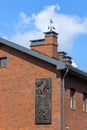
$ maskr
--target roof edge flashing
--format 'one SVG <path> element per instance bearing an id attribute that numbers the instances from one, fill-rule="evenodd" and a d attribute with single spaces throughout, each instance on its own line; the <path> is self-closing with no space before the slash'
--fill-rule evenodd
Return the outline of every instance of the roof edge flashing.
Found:
<path id="1" fill-rule="evenodd" d="M 67 68 L 65 64 L 63 62 L 59 61 L 60 62 L 60 66 L 58 63 L 56 69 L 59 70 L 63 70 Z"/>

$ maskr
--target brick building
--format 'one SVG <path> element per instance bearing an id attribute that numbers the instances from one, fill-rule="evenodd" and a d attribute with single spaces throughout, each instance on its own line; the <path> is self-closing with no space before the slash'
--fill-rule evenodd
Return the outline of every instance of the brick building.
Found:
<path id="1" fill-rule="evenodd" d="M 87 130 L 87 74 L 72 66 L 72 59 L 64 52 L 58 52 L 58 40 L 57 33 L 51 30 L 45 33 L 45 39 L 31 40 L 31 49 L 25 48 L 21 46 L 7 40 L 0 38 L 0 130 Z"/>

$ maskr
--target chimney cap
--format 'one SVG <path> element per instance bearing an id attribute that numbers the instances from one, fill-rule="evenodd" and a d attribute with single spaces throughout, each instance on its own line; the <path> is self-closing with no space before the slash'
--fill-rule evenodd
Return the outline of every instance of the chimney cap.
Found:
<path id="1" fill-rule="evenodd" d="M 44 32 L 46 38 L 46 36 L 52 36 L 57 37 L 58 33 L 54 31 L 47 31 L 49 32 Z"/>
<path id="2" fill-rule="evenodd" d="M 72 58 L 73 57 L 67 56 L 66 57 L 66 58 L 71 60 Z"/>
<path id="3" fill-rule="evenodd" d="M 30 46 L 33 46 L 40 45 L 44 44 L 45 40 L 46 39 L 38 39 L 36 40 L 30 40 L 31 44 Z"/>
<path id="4" fill-rule="evenodd" d="M 66 52 L 62 51 L 57 53 L 60 55 L 62 55 L 66 56 L 68 54 Z"/>
<path id="5" fill-rule="evenodd" d="M 58 33 L 52 30 L 53 31 L 49 31 L 43 33 L 45 34 L 53 34 L 58 35 Z"/>
<path id="6" fill-rule="evenodd" d="M 30 42 L 40 42 L 45 40 L 43 39 L 38 39 L 34 40 L 30 40 Z"/>

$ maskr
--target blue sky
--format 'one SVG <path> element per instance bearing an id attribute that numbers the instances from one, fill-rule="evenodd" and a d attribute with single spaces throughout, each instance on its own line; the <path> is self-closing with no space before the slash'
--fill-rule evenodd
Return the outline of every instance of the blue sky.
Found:
<path id="1" fill-rule="evenodd" d="M 87 0 L 82 0 L 84 1 L 78 0 L 72 0 L 74 1 L 66 0 L 30 0 L 32 1 L 26 0 L 14 0 L 16 1 L 8 0 L 3 0 L 0 4 L 0 37 L 3 37 L 22 45 L 26 47 L 28 47 L 30 43 L 29 44 L 29 40 L 40 38 L 43 38 L 43 33 L 45 30 L 46 32 L 49 25 L 49 19 L 52 18 L 57 32 L 59 33 L 59 50 L 67 52 L 69 56 L 71 56 L 80 69 L 85 71 L 87 72 L 87 25 Z"/>

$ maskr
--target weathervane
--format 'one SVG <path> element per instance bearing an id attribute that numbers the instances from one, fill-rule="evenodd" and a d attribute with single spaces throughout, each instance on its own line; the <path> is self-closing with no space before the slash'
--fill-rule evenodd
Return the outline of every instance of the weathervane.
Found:
<path id="1" fill-rule="evenodd" d="M 55 26 L 54 28 L 52 19 L 50 19 L 50 26 L 48 26 L 48 28 L 51 32 L 56 29 L 55 28 Z"/>

